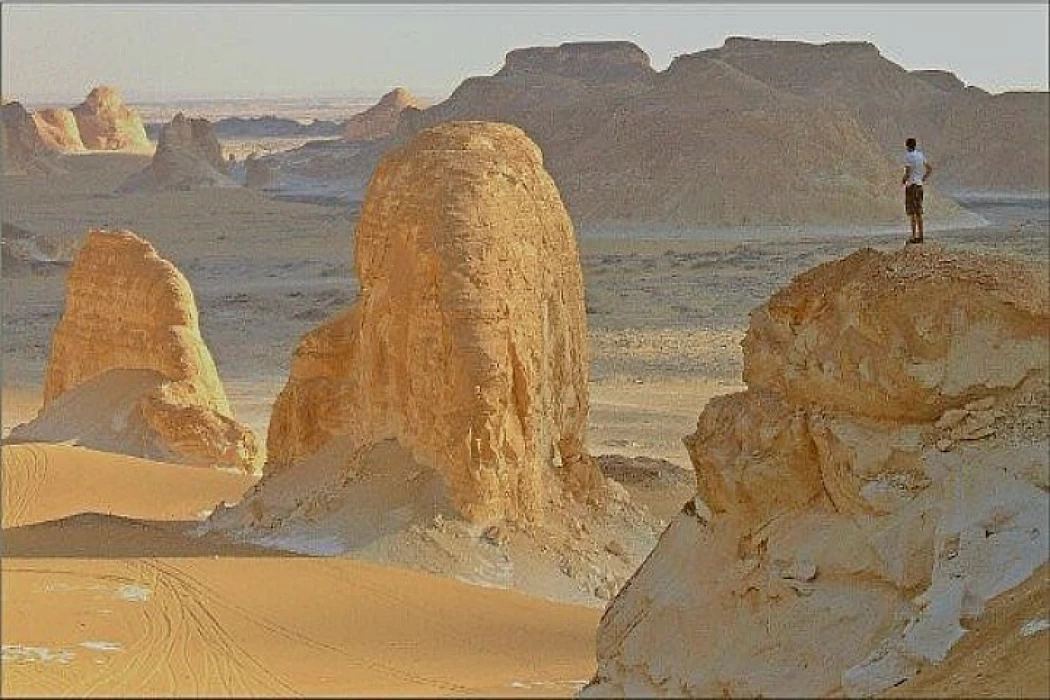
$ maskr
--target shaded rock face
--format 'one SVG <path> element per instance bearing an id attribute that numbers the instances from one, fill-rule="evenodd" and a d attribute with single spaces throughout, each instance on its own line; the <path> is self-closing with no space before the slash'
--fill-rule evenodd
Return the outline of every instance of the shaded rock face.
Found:
<path id="1" fill-rule="evenodd" d="M 905 137 L 914 135 L 938 168 L 927 201 L 927 213 L 933 220 L 966 220 L 967 213 L 937 192 L 964 189 L 1046 191 L 1045 117 L 1032 105 L 1013 113 L 993 97 L 973 88 L 961 88 L 951 74 L 910 72 L 882 56 L 873 44 L 842 42 L 821 45 L 731 38 L 722 47 L 678 57 L 665 72 L 653 71 L 643 50 L 626 42 L 602 42 L 522 49 L 510 52 L 503 67 L 493 75 L 467 78 L 446 101 L 423 110 L 408 108 L 401 113 L 396 132 L 387 138 L 340 147 L 303 149 L 281 156 L 281 173 L 300 180 L 320 180 L 356 199 L 385 151 L 399 147 L 420 130 L 451 120 L 487 120 L 511 123 L 523 129 L 544 151 L 546 164 L 578 226 L 588 230 L 598 228 L 687 230 L 715 226 L 810 224 L 863 224 L 901 221 L 900 162 Z M 999 134 L 1003 124 L 1020 124 L 1017 134 Z"/>
<path id="2" fill-rule="evenodd" d="M 116 150 L 149 151 L 152 147 L 147 137 L 143 123 L 137 112 L 126 105 L 115 88 L 104 86 L 93 88 L 83 103 L 72 109 L 84 146 L 90 150 Z"/>
<path id="3" fill-rule="evenodd" d="M 56 274 L 65 271 L 72 261 L 76 248 L 74 242 L 63 240 L 57 240 L 11 224 L 5 221 L 2 225 L 2 235 L 0 241 L 0 267 L 5 277 L 19 276 L 25 274 Z"/>
<path id="4" fill-rule="evenodd" d="M 351 309 L 305 336 L 294 356 L 290 378 L 274 406 L 268 436 L 268 473 L 291 469 L 339 435 L 359 449 L 393 439 L 440 474 L 459 513 L 470 520 L 539 520 L 552 492 L 584 491 L 600 477 L 583 444 L 588 408 L 586 333 L 582 278 L 573 228 L 536 146 L 516 127 L 487 123 L 450 123 L 422 132 L 404 148 L 388 155 L 374 174 L 356 232 L 355 259 L 362 297 Z"/>
<path id="5" fill-rule="evenodd" d="M 807 272 L 753 313 L 744 345 L 747 391 L 711 400 L 685 442 L 697 475 L 697 495 L 671 524 L 650 557 L 607 609 L 598 633 L 598 674 L 582 695 L 869 696 L 906 681 L 924 665 L 939 663 L 965 631 L 962 621 L 979 617 L 987 601 L 1024 581 L 1047 560 L 1050 526 L 1048 416 L 1050 409 L 1050 304 L 1046 272 L 1017 262 L 929 248 L 886 254 L 867 249 Z"/>
<path id="6" fill-rule="evenodd" d="M 700 55 L 677 58 L 652 88 L 624 103 L 611 118 L 590 126 L 588 137 L 575 145 L 562 163 L 563 171 L 582 174 L 567 178 L 564 189 L 573 214 L 585 221 L 606 220 L 637 226 L 655 220 L 676 228 L 688 228 L 703 222 L 734 225 L 765 223 L 821 223 L 898 220 L 900 213 L 899 191 L 893 186 L 895 172 L 880 149 L 847 111 L 826 108 L 765 83 L 719 60 Z"/>
<path id="7" fill-rule="evenodd" d="M 596 82 L 637 79 L 646 80 L 652 73 L 649 56 L 636 45 L 630 42 L 579 42 L 563 44 L 557 47 L 538 47 L 518 49 L 508 53 L 500 75 L 531 73 L 550 74 Z"/>
<path id="8" fill-rule="evenodd" d="M 719 59 L 772 86 L 803 97 L 836 103 L 846 109 L 896 163 L 902 157 L 905 137 L 914 136 L 928 157 L 939 167 L 932 183 L 942 191 L 1046 192 L 1050 187 L 1050 132 L 1047 128 L 1050 92 L 990 94 L 977 88 L 966 88 L 956 76 L 946 71 L 907 71 L 879 54 L 873 45 L 866 43 L 834 43 L 819 45 L 791 42 L 730 38 L 722 48 L 699 53 Z"/>
<path id="9" fill-rule="evenodd" d="M 202 118 L 187 118 L 180 112 L 161 130 L 156 151 L 149 166 L 131 177 L 118 189 L 123 192 L 159 190 L 173 190 L 184 191 L 217 187 L 232 187 L 237 185 L 230 177 L 230 164 L 223 157 L 222 149 L 208 121 Z"/>
<path id="10" fill-rule="evenodd" d="M 223 155 L 222 149 L 208 120 L 201 118 L 187 118 L 180 112 L 162 129 L 158 143 L 158 154 L 180 152 L 195 155 L 220 173 L 229 175 L 229 165 Z"/>
<path id="11" fill-rule="evenodd" d="M 939 70 L 917 70 L 911 72 L 911 74 L 944 91 L 953 91 L 965 89 L 965 84 L 953 73 L 949 71 Z"/>
<path id="12" fill-rule="evenodd" d="M 74 114 L 70 109 L 43 109 L 32 114 L 41 137 L 47 146 L 57 151 L 72 152 L 81 151 L 85 149 Z"/>
<path id="13" fill-rule="evenodd" d="M 457 120 L 488 120 L 510 123 L 523 129 L 543 150 L 549 170 L 563 191 L 572 186 L 571 170 L 564 164 L 574 147 L 588 139 L 597 125 L 603 123 L 627 100 L 645 92 L 653 83 L 658 73 L 650 67 L 647 53 L 627 42 L 597 42 L 515 50 L 509 53 L 502 69 L 493 76 L 473 77 L 463 82 L 446 101 L 422 111 L 407 111 L 400 120 L 399 133 L 409 135 L 434 124 Z"/>
<path id="14" fill-rule="evenodd" d="M 104 425 L 113 422 L 113 431 L 122 435 L 122 423 L 135 422 L 141 438 L 155 447 L 147 456 L 161 456 L 184 463 L 254 469 L 260 456 L 253 433 L 235 421 L 209 350 L 200 335 L 195 300 L 186 278 L 169 262 L 160 257 L 150 244 L 128 231 L 91 231 L 69 270 L 65 309 L 53 335 L 44 386 L 44 406 L 38 419 L 11 433 L 15 439 L 49 439 L 49 433 L 63 426 L 49 415 L 64 411 L 71 426 L 78 421 Z M 122 394 L 126 413 L 119 417 L 89 414 L 107 393 Z M 121 451 L 135 450 L 133 445 L 126 445 Z M 82 389 L 91 382 L 92 392 Z"/>
<path id="15" fill-rule="evenodd" d="M 678 57 L 665 72 L 656 72 L 641 48 L 625 42 L 598 42 L 514 50 L 495 75 L 466 78 L 447 100 L 426 109 L 404 108 L 392 135 L 374 140 L 298 149 L 276 157 L 290 183 L 309 182 L 303 191 L 328 191 L 359 199 L 372 172 L 386 151 L 399 147 L 421 130 L 447 121 L 486 120 L 510 123 L 523 129 L 544 151 L 546 164 L 579 228 L 682 229 L 760 224 L 858 224 L 899 222 L 903 213 L 899 186 L 905 138 L 913 135 L 937 169 L 926 197 L 930 220 L 965 220 L 967 213 L 937 192 L 982 191 L 1047 192 L 1050 153 L 1046 94 L 992 96 L 941 71 L 908 71 L 884 57 L 871 43 L 839 42 L 820 44 L 729 38 L 724 46 Z"/>
<path id="16" fill-rule="evenodd" d="M 400 114 L 407 108 L 413 108 L 418 109 L 422 107 L 422 103 L 405 89 L 398 87 L 384 95 L 379 102 L 361 113 L 354 115 L 347 121 L 344 131 L 344 138 L 349 141 L 370 141 L 387 136 L 395 131 Z"/>
<path id="17" fill-rule="evenodd" d="M 19 102 L 6 102 L 0 108 L 0 120 L 2 124 L 0 131 L 0 155 L 2 155 L 4 171 L 10 171 L 28 169 L 48 169 L 50 155 L 53 151 L 41 136 L 32 115 Z"/>
<path id="18" fill-rule="evenodd" d="M 956 191 L 1050 192 L 1050 95 L 1046 92 L 1012 92 L 995 95 L 969 95 L 969 99 L 957 100 L 948 111 L 939 143 L 947 186 Z"/>
<path id="19" fill-rule="evenodd" d="M 245 186 L 254 189 L 265 189 L 273 187 L 277 182 L 277 170 L 275 166 L 259 157 L 254 154 L 250 154 L 245 161 Z"/>

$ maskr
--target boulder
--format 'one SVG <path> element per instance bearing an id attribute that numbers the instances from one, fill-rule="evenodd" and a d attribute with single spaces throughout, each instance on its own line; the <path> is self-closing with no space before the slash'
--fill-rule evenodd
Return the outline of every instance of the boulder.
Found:
<path id="1" fill-rule="evenodd" d="M 71 441 L 98 449 L 108 449 L 132 455 L 196 465 L 230 467 L 253 472 L 262 458 L 252 431 L 235 420 L 209 350 L 200 335 L 197 308 L 187 280 L 172 263 L 160 257 L 150 244 L 129 231 L 91 230 L 68 272 L 65 310 L 53 334 L 46 371 L 43 408 L 36 419 L 11 431 L 12 441 Z"/>
<path id="2" fill-rule="evenodd" d="M 1027 580 L 1046 562 L 1050 545 L 1049 461 L 1046 417 L 1050 408 L 1050 306 L 1046 270 L 1010 260 L 916 246 L 894 254 L 865 250 L 806 272 L 753 313 L 744 344 L 747 391 L 711 400 L 685 442 L 697 475 L 697 494 L 673 521 L 650 556 L 609 607 L 598 632 L 598 673 L 582 696 L 871 696 L 906 682 L 925 667 L 941 662 L 990 600 Z"/>

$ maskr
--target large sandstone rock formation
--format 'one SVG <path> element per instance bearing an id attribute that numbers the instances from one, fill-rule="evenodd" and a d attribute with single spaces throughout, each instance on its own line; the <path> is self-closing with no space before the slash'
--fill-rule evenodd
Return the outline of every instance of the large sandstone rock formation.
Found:
<path id="1" fill-rule="evenodd" d="M 583 445 L 588 407 L 586 332 L 581 271 L 572 226 L 553 183 L 544 170 L 539 149 L 518 129 L 506 125 L 450 123 L 422 133 L 405 148 L 389 155 L 375 173 L 356 232 L 355 257 L 362 297 L 351 309 L 307 335 L 296 352 L 291 375 L 274 408 L 268 436 L 269 470 L 279 470 L 310 456 L 335 437 L 349 434 L 359 449 L 392 438 L 441 473 L 461 514 L 473 520 L 540 518 L 555 485 L 596 470 Z"/>
<path id="2" fill-rule="evenodd" d="M 53 335 L 44 386 L 44 407 L 36 420 L 13 430 L 11 439 L 53 441 L 74 439 L 84 445 L 177 462 L 254 470 L 260 458 L 254 433 L 234 419 L 213 361 L 199 331 L 196 303 L 186 278 L 169 262 L 160 257 L 149 243 L 127 231 L 92 230 L 69 270 L 65 309 Z"/>
<path id="3" fill-rule="evenodd" d="M 663 535 L 654 552 L 607 610 L 598 634 L 598 673 L 584 695 L 868 696 L 907 681 L 924 666 L 940 662 L 992 598 L 1024 581 L 1047 560 L 1050 528 L 1048 413 L 1050 409 L 1050 304 L 1046 272 L 1020 263 L 941 250 L 915 248 L 888 255 L 867 249 L 807 272 L 753 313 L 744 345 L 747 391 L 711 400 L 686 442 L 697 476 L 698 492 Z"/>
<path id="4" fill-rule="evenodd" d="M 135 110 L 126 106 L 116 88 L 106 86 L 100 86 L 93 89 L 82 103 L 72 109 L 83 144 L 88 150 L 113 150 L 148 151 L 152 149 L 141 118 Z"/>
<path id="5" fill-rule="evenodd" d="M 222 149 L 208 121 L 202 118 L 186 118 L 180 111 L 161 131 L 157 147 L 151 162 L 144 170 L 131 176 L 118 188 L 122 192 L 169 190 L 185 191 L 215 187 L 233 187 L 237 184 L 230 178 L 230 165 L 223 157 Z"/>
<path id="6" fill-rule="evenodd" d="M 274 406 L 267 439 L 268 459 L 263 479 L 234 509 L 217 508 L 206 526 L 260 544 L 316 554 L 340 554 L 443 573 L 487 585 L 523 589 L 537 595 L 587 604 L 606 602 L 653 545 L 659 527 L 655 516 L 634 505 L 624 488 L 604 478 L 585 446 L 588 405 L 588 355 L 583 281 L 573 227 L 535 144 L 517 127 L 490 123 L 449 123 L 421 132 L 407 146 L 388 155 L 375 173 L 356 230 L 354 259 L 362 289 L 355 305 L 304 336 L 293 357 L 290 375 Z"/>
<path id="7" fill-rule="evenodd" d="M 85 149 L 74 114 L 70 109 L 53 108 L 36 111 L 32 115 L 39 133 L 44 142 L 53 150 L 65 152 L 77 152 Z"/>
<path id="8" fill-rule="evenodd" d="M 376 104 L 361 113 L 351 116 L 344 129 L 344 139 L 351 141 L 370 141 L 387 136 L 395 130 L 401 113 L 408 108 L 422 109 L 422 103 L 404 88 L 398 87 L 383 96 Z"/>

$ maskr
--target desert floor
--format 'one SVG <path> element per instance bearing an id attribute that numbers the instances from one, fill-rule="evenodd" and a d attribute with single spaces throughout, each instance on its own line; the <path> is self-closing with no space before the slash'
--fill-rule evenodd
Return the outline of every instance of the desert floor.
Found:
<path id="1" fill-rule="evenodd" d="M 594 672 L 594 633 L 601 611 L 467 585 L 444 578 L 345 559 L 300 557 L 181 534 L 222 500 L 234 502 L 253 481 L 246 476 L 154 463 L 66 446 L 22 445 L 3 448 L 3 694 L 405 694 L 570 695 Z M 278 201 L 245 189 L 117 196 L 111 192 L 147 159 L 118 153 L 66 157 L 67 174 L 4 177 L 2 219 L 58 243 L 77 241 L 92 226 L 126 227 L 147 238 L 188 277 L 197 298 L 203 330 L 237 415 L 264 437 L 271 404 L 287 377 L 291 355 L 301 335 L 356 299 L 357 283 L 351 270 L 353 215 L 338 207 Z M 904 244 L 902 232 L 746 230 L 624 238 L 587 230 L 580 235 L 592 353 L 590 446 L 593 453 L 656 457 L 689 467 L 682 441 L 710 397 L 742 388 L 740 345 L 749 311 L 803 270 L 861 247 L 893 248 Z M 53 268 L 3 273 L 3 433 L 38 411 L 49 338 L 63 308 L 64 270 Z M 982 228 L 926 232 L 930 242 L 1045 260 L 1050 256 L 1050 217 L 1046 200 L 973 205 L 991 224 Z M 1045 575 L 1035 593 L 1019 592 L 1023 606 L 1046 600 Z"/>

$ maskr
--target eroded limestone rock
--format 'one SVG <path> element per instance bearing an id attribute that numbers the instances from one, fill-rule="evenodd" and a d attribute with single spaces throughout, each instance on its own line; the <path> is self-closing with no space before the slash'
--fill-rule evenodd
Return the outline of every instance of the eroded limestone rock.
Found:
<path id="1" fill-rule="evenodd" d="M 196 304 L 188 282 L 172 263 L 160 257 L 150 244 L 129 231 L 91 230 L 68 273 L 66 307 L 53 335 L 45 378 L 43 411 L 35 420 L 12 431 L 13 440 L 71 440 L 141 456 L 195 464 L 255 470 L 261 458 L 253 432 L 235 420 L 209 351 L 200 334 Z"/>
<path id="2" fill-rule="evenodd" d="M 753 313 L 744 345 L 747 391 L 712 400 L 685 441 L 697 473 L 698 495 L 671 524 L 655 550 L 605 613 L 598 635 L 599 672 L 583 696 L 631 695 L 752 696 L 871 696 L 908 680 L 924 665 L 939 663 L 965 631 L 961 621 L 980 615 L 987 601 L 1030 577 L 1047 559 L 1050 525 L 1048 440 L 1050 317 L 1046 271 L 1007 260 L 946 251 L 935 247 L 886 254 L 867 249 L 805 273 Z"/>

